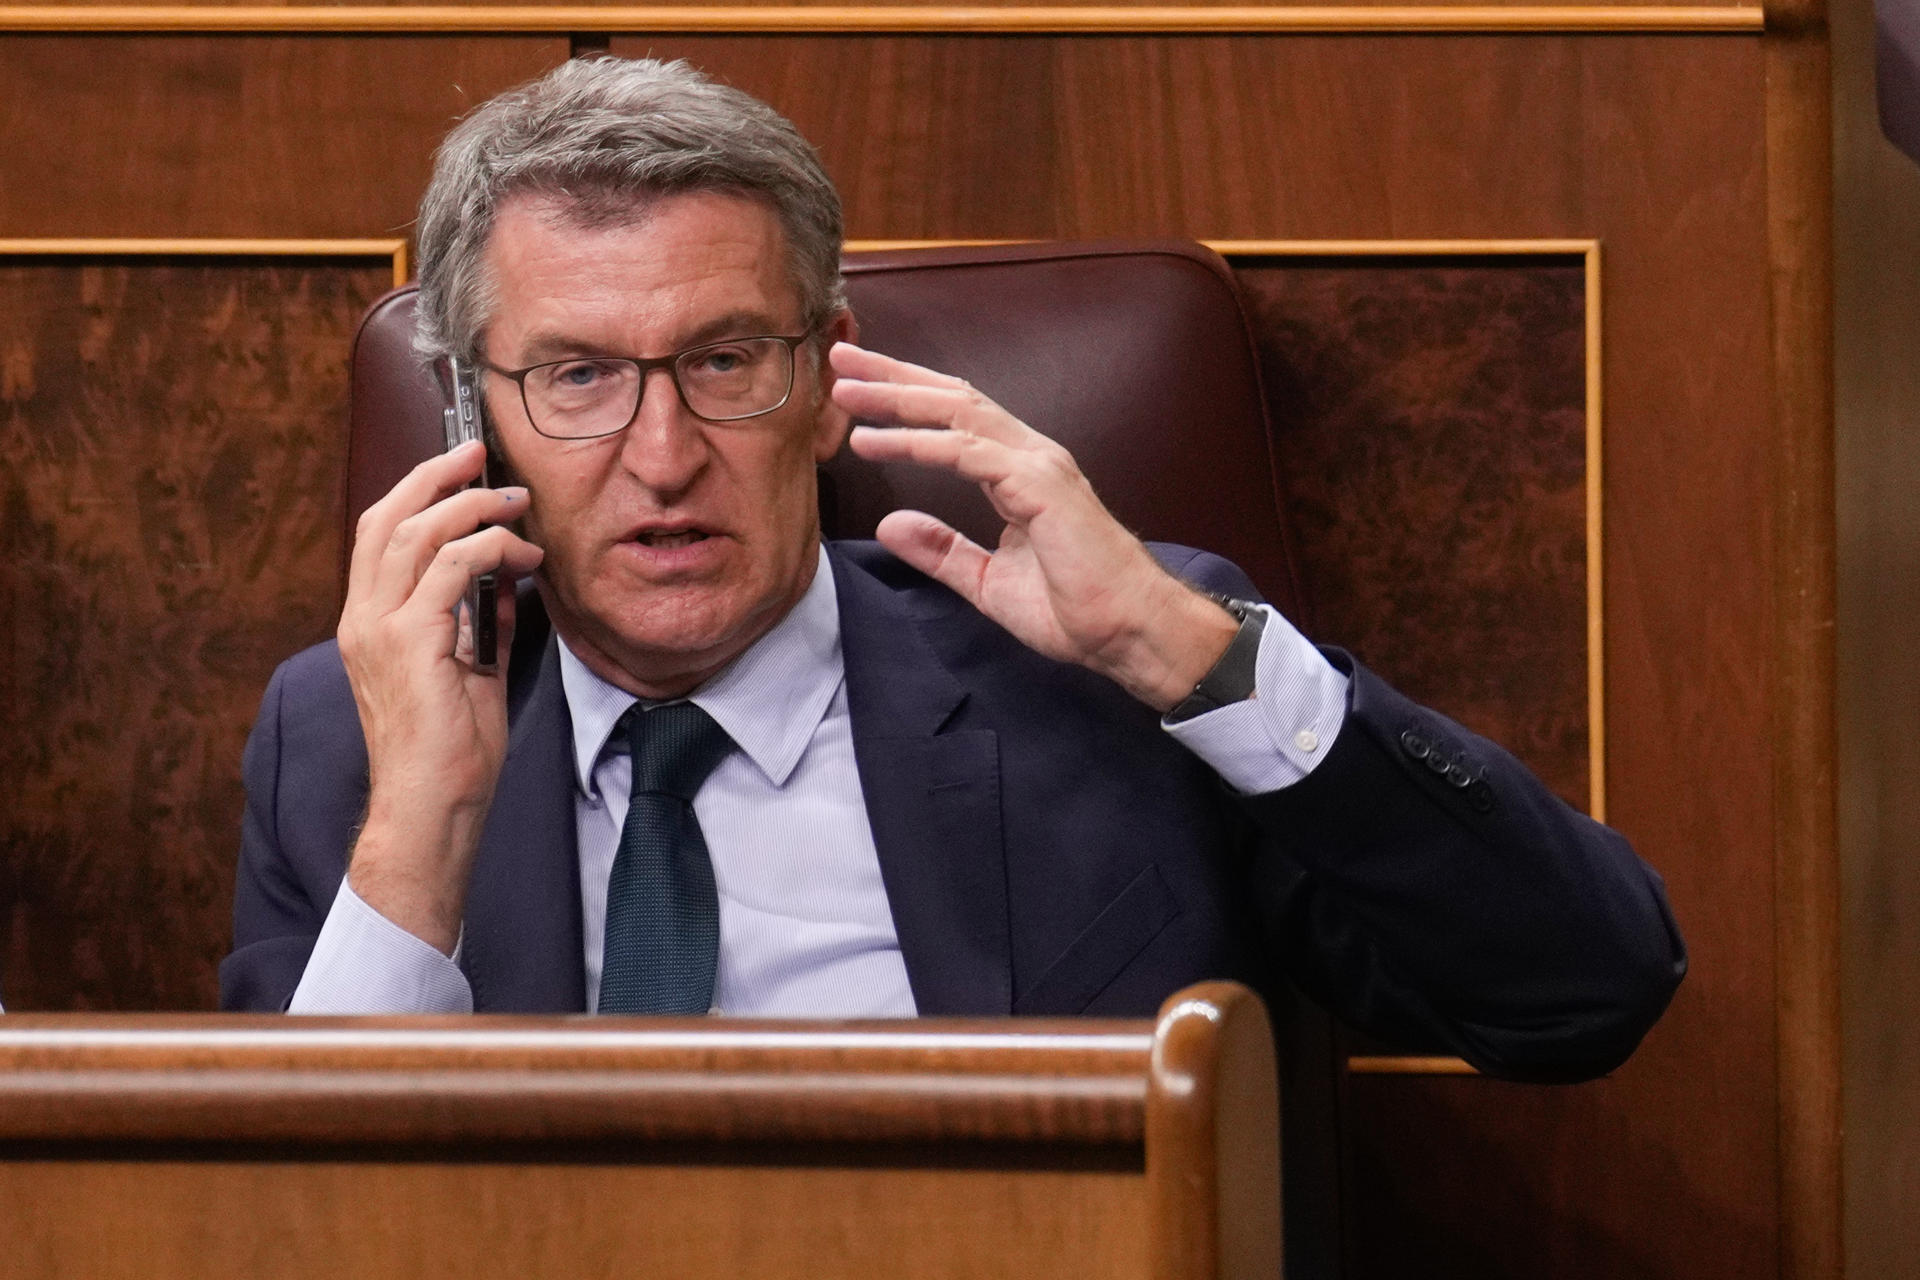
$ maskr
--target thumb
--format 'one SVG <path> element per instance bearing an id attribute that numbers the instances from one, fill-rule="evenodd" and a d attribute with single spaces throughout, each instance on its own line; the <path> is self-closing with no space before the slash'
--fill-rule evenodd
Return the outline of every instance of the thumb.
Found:
<path id="1" fill-rule="evenodd" d="M 955 591 L 978 608 L 991 554 L 938 518 L 919 511 L 899 510 L 886 515 L 876 528 L 876 540 L 905 563 Z"/>

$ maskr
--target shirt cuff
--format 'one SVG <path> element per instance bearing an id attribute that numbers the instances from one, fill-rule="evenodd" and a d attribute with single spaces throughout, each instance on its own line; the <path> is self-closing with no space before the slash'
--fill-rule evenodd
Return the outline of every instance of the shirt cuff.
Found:
<path id="1" fill-rule="evenodd" d="M 397 925 L 359 898 L 344 878 L 287 1011 L 298 1014 L 397 1014 L 472 1013 L 471 987 L 456 960 Z"/>
<path id="2" fill-rule="evenodd" d="M 1267 616 L 1256 660 L 1255 696 L 1175 724 L 1161 721 L 1167 732 L 1211 766 L 1233 788 L 1244 795 L 1277 791 L 1301 780 L 1325 758 L 1345 720 L 1350 682 L 1272 606 L 1262 606 Z"/>

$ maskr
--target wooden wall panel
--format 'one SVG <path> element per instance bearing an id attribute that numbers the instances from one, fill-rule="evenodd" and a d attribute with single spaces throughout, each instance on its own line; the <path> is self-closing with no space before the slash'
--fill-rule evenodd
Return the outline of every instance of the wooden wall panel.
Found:
<path id="1" fill-rule="evenodd" d="M 783 108 L 815 139 L 847 195 L 851 235 L 872 239 L 1170 234 L 1215 239 L 1597 239 L 1604 245 L 1609 816 L 1667 878 L 1695 965 L 1671 1013 L 1628 1069 L 1604 1085 L 1554 1093 L 1466 1080 L 1356 1079 L 1350 1099 L 1359 1275 L 1405 1274 L 1388 1241 L 1399 1232 L 1458 1273 L 1523 1274 L 1592 1274 L 1688 1275 L 1779 1271 L 1782 1105 L 1800 1105 L 1777 1077 L 1776 979 L 1808 954 L 1776 949 L 1776 787 L 1794 787 L 1804 748 L 1773 731 L 1806 719 L 1779 669 L 1777 523 L 1798 474 L 1769 394 L 1776 355 L 1807 336 L 1773 309 L 1766 182 L 1801 160 L 1767 150 L 1768 40 L 1752 35 L 986 36 L 627 36 L 615 50 L 686 56 Z M 559 59 L 564 38 L 499 37 L 7 37 L 0 54 L 0 235 L 380 235 L 407 224 L 433 141 L 462 106 Z M 16 910 L 6 972 L 104 972 L 97 929 L 70 952 L 25 953 Z M 225 743 L 206 742 L 208 813 L 232 802 L 232 729 Z M 155 952 L 129 961 L 159 1003 L 201 1002 L 155 984 L 183 963 Z M 1448 617 L 1410 627 L 1406 643 L 1473 656 Z M 148 879 L 152 892 L 219 896 L 205 864 L 182 880 Z M 88 1002 L 131 998 L 94 975 Z M 1783 849 L 1818 871 L 1822 847 Z M 182 943 L 201 967 L 218 943 Z M 143 561 L 94 558 L 98 573 Z M 48 882 L 71 902 L 80 882 Z M 309 408 L 328 394 L 304 383 Z"/>
<path id="2" fill-rule="evenodd" d="M 145 236 L 318 238 L 404 235 L 441 135 L 470 106 L 565 59 L 565 38 L 217 36 L 165 38 L 8 35 L 0 44 L 0 236 Z"/>
<path id="3" fill-rule="evenodd" d="M 1469 1077 L 1429 1078 L 1355 1077 L 1349 1086 L 1354 1123 L 1348 1203 L 1355 1209 L 1350 1240 L 1355 1275 L 1433 1280 L 1619 1280 L 1642 1277 L 1727 1278 L 1775 1275 L 1775 1225 L 1768 1178 L 1728 1176 L 1724 1167 L 1675 1143 L 1640 1114 L 1650 1074 L 1634 1065 L 1615 1080 L 1568 1088 L 1534 1088 Z"/>
<path id="4" fill-rule="evenodd" d="M 12 603 L 0 625 L 0 700 L 15 728 L 0 747 L 0 767 L 10 779 L 0 821 L 0 966 L 11 1009 L 211 1009 L 217 997 L 214 968 L 230 944 L 231 899 L 241 800 L 236 761 L 268 675 L 284 656 L 331 633 L 344 450 L 346 344 L 361 310 L 392 283 L 387 261 L 0 258 L 0 591 Z"/>
<path id="5" fill-rule="evenodd" d="M 905 1280 L 942 1275 L 1019 1280 L 1038 1274 L 1099 1280 L 1147 1280 L 1147 1191 L 1138 1173 L 1093 1169 L 1011 1171 L 929 1163 L 923 1168 L 777 1164 L 599 1164 L 571 1157 L 521 1162 L 374 1160 L 168 1160 L 165 1150 L 147 1161 L 0 1162 L 0 1217 L 21 1225 L 10 1237 L 9 1274 L 24 1280 L 85 1276 L 118 1280 L 181 1280 L 216 1275 L 341 1280 L 380 1275 L 505 1280 L 585 1274 L 802 1280 L 826 1274 Z M 124 1265 L 158 1242 L 137 1272 Z M 155 1177 L 156 1158 L 171 1177 Z"/>
<path id="6" fill-rule="evenodd" d="M 1582 258 L 1565 255 L 1540 259 L 1235 259 L 1257 335 L 1313 635 L 1348 648 L 1405 692 L 1508 747 L 1576 807 L 1588 807 L 1586 299 Z"/>
<path id="7" fill-rule="evenodd" d="M 1869 0 L 1838 0 L 1832 8 L 1834 45 L 1836 462 L 1839 515 L 1839 798 L 1843 881 L 1847 1274 L 1855 1280 L 1907 1280 L 1920 1253 L 1920 1081 L 1920 825 L 1920 628 L 1920 305 L 1920 167 L 1886 141 L 1876 118 L 1872 6 Z"/>
<path id="8" fill-rule="evenodd" d="M 385 264 L 53 265 L 6 260 L 4 439 L 21 460 L 12 468 L 5 537 L 9 586 L 46 596 L 46 611 L 12 615 L 7 677 L 44 731 L 15 745 L 24 785 L 3 811 L 8 858 L 0 869 L 0 988 L 13 1008 L 208 1008 L 215 999 L 214 966 L 227 947 L 239 803 L 237 752 L 273 663 L 330 630 L 337 558 L 337 473 L 344 422 L 346 344 L 359 311 L 391 281 Z M 0 237 L 373 237 L 405 233 L 439 138 L 464 109 L 566 58 L 565 37 L 13 36 L 0 44 Z M 42 432 L 69 443 L 49 453 Z"/>

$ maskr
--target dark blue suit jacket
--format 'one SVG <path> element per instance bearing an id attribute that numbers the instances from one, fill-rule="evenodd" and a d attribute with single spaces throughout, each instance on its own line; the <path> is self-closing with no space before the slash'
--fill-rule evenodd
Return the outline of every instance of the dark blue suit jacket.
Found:
<path id="1" fill-rule="evenodd" d="M 1099 676 L 1036 655 L 962 601 L 869 543 L 832 544 L 851 722 L 861 783 L 905 965 L 921 1014 L 1151 1014 L 1169 993 L 1200 978 L 1235 977 L 1267 992 L 1285 975 L 1357 1027 L 1412 1048 L 1453 1052 L 1492 1072 L 1530 1078 L 1579 1078 L 1616 1066 L 1663 1010 L 1686 961 L 1658 879 L 1615 833 L 1566 808 L 1502 750 L 1403 698 L 1337 650 L 1328 655 L 1352 675 L 1350 717 L 1323 761 L 1304 782 L 1268 796 L 1238 797 L 1159 727 L 1157 715 Z M 245 758 L 247 805 L 235 911 L 235 949 L 220 969 L 227 1008 L 279 1010 L 291 996 L 338 887 L 366 795 L 367 757 L 338 650 L 327 643 L 286 662 L 271 682 Z M 538 608 L 524 608 L 510 675 L 510 743 L 467 900 L 463 961 L 479 1011 L 574 1012 L 585 1008 L 569 725 L 554 643 Z M 1227 561 L 1183 548 L 1155 549 L 1175 572 L 1212 589 L 1250 597 L 1252 585 Z M 1478 781 L 1459 787 L 1423 762 L 1438 751 Z"/>

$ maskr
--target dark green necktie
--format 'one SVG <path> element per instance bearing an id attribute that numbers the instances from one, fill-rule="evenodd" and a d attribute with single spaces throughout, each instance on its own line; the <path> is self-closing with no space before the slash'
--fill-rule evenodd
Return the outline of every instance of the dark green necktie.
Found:
<path id="1" fill-rule="evenodd" d="M 599 1010 L 603 1013 L 706 1014 L 712 1006 L 719 940 L 718 902 L 711 861 L 691 803 L 700 786 L 733 745 L 725 731 L 701 708 L 685 702 L 644 710 L 636 705 L 623 717 L 633 761 L 631 799 L 609 880 Z"/>

